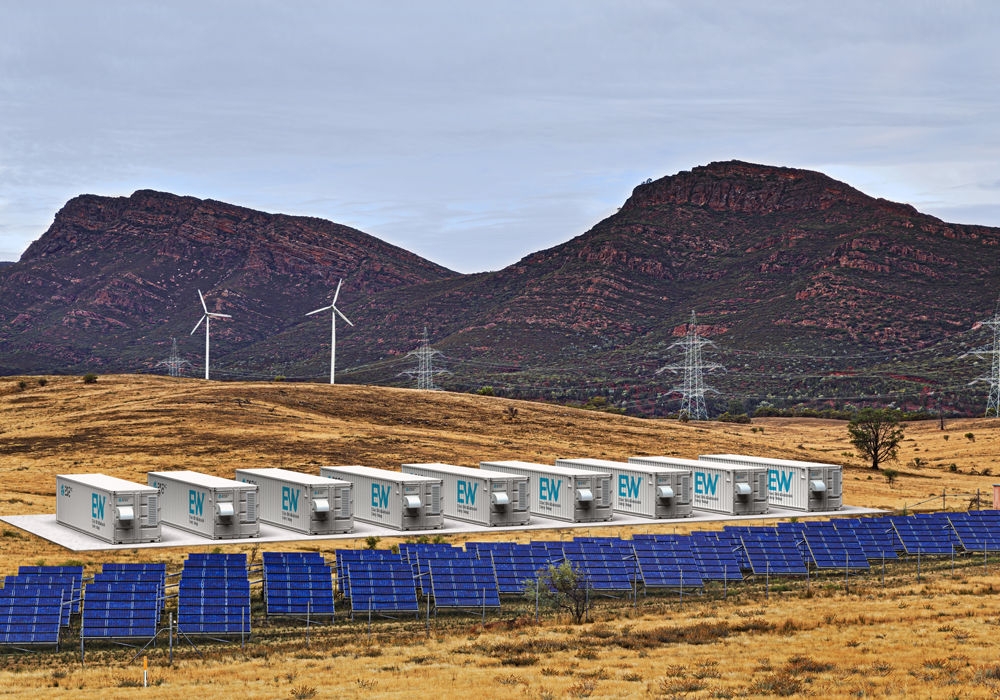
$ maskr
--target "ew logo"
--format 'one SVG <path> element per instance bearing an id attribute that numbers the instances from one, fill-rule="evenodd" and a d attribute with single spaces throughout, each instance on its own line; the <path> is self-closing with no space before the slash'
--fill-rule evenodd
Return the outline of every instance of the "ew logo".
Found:
<path id="1" fill-rule="evenodd" d="M 73 487 L 65 484 L 62 484 L 60 488 L 61 495 L 68 498 L 72 496 Z"/>
<path id="2" fill-rule="evenodd" d="M 621 498 L 638 498 L 640 494 L 640 490 L 642 481 L 641 477 L 630 477 L 629 475 L 621 474 L 618 479 L 618 496 Z"/>

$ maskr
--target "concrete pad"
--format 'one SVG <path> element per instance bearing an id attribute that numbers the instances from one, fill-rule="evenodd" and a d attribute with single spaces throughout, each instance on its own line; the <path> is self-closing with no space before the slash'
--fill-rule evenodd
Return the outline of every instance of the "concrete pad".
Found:
<path id="1" fill-rule="evenodd" d="M 235 539 L 210 539 L 161 523 L 161 542 L 151 543 L 113 545 L 58 523 L 55 514 L 2 516 L 1 521 L 72 551 L 109 551 L 172 547 L 220 546 L 224 545 L 359 539 L 374 535 L 378 537 L 405 537 L 508 532 L 557 530 L 587 528 L 641 528 L 677 524 L 703 523 L 723 525 L 781 518 L 816 519 L 886 513 L 879 509 L 845 506 L 838 511 L 806 512 L 773 508 L 766 514 L 750 516 L 732 516 L 696 510 L 691 517 L 672 519 L 649 519 L 617 512 L 611 521 L 597 522 L 571 523 L 535 516 L 528 525 L 512 527 L 488 527 L 445 518 L 443 529 L 401 531 L 356 520 L 353 533 L 311 536 L 264 523 L 260 524 L 259 537 Z M 609 532 L 608 536 L 623 536 L 623 532 Z"/>

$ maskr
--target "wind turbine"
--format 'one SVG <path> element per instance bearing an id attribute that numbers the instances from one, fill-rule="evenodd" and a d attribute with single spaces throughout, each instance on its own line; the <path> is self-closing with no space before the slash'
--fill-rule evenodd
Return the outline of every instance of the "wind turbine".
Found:
<path id="1" fill-rule="evenodd" d="M 308 316 L 325 311 L 331 311 L 332 321 L 331 325 L 332 329 L 331 342 L 330 381 L 331 386 L 335 383 L 335 354 L 336 332 L 336 317 L 338 315 L 347 323 L 353 327 L 354 325 L 336 306 L 336 302 L 338 298 L 342 283 L 342 279 L 340 279 L 331 304 L 305 314 Z"/>
<path id="2" fill-rule="evenodd" d="M 191 332 L 192 336 L 204 321 L 205 325 L 205 380 L 209 379 L 210 335 L 209 333 L 210 317 L 227 318 L 232 318 L 232 315 L 209 312 L 203 296 L 199 288 L 198 292 L 204 314 Z"/>

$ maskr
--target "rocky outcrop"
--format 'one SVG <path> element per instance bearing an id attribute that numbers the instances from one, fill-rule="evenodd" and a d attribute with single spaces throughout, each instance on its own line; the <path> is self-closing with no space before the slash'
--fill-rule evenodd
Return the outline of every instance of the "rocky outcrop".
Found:
<path id="1" fill-rule="evenodd" d="M 452 388 L 506 387 L 507 394 L 563 400 L 616 387 L 639 412 L 660 412 L 671 381 L 654 370 L 679 358 L 671 348 L 696 310 L 700 329 L 718 345 L 713 359 L 733 369 L 716 386 L 733 394 L 809 399 L 901 390 L 899 376 L 924 376 L 927 386 L 955 385 L 948 359 L 972 341 L 962 334 L 991 313 L 1000 281 L 1000 229 L 946 223 L 906 205 L 873 198 L 820 173 L 732 161 L 707 165 L 639 185 L 617 213 L 573 239 L 494 272 L 461 276 L 353 229 L 316 219 L 268 214 L 212 201 L 141 191 L 128 198 L 79 197 L 66 204 L 49 231 L 15 264 L 0 270 L 0 371 L 147 370 L 166 355 L 170 337 L 186 338 L 199 316 L 196 290 L 202 288 L 212 309 L 233 314 L 234 321 L 213 324 L 213 361 L 236 377 L 322 377 L 329 350 L 329 326 L 303 314 L 322 305 L 339 278 L 346 280 L 340 306 L 358 324 L 338 335 L 338 367 L 353 368 L 346 381 L 398 382 L 403 360 L 427 328 L 434 345 L 449 356 Z M 910 356 L 927 367 L 902 373 L 897 365 Z M 181 349 L 197 361 L 202 354 L 190 339 Z"/>

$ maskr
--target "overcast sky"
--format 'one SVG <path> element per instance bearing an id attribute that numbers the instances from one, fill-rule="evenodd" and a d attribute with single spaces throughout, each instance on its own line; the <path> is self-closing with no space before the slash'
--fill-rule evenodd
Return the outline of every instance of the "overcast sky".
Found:
<path id="1" fill-rule="evenodd" d="M 639 182 L 728 158 L 819 170 L 872 195 L 910 203 L 947 221 L 1000 226 L 1000 2 L 777 1 L 501 0 L 194 2 L 0 0 L 0 260 L 14 260 L 47 229 L 60 206 L 77 194 L 124 195 L 146 188 L 220 200 L 267 211 L 317 216 L 355 227 L 461 272 L 499 269 L 534 251 L 569 240 L 616 210 Z"/>

